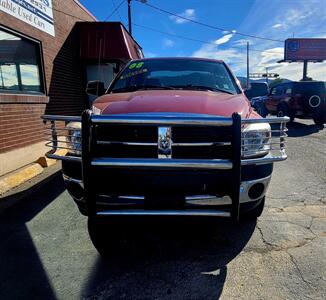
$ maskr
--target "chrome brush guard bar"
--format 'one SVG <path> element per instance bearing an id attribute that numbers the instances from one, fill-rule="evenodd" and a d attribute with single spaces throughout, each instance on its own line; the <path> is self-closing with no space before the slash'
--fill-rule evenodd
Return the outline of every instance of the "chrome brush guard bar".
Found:
<path id="1" fill-rule="evenodd" d="M 83 173 L 83 182 L 85 189 L 85 197 L 89 211 L 94 211 L 95 207 L 89 200 L 94 192 L 91 182 L 91 174 L 94 168 L 107 167 L 111 168 L 178 169 L 224 170 L 232 173 L 233 182 L 235 187 L 232 196 L 232 207 L 230 215 L 237 220 L 239 216 L 239 198 L 241 166 L 248 165 L 258 165 L 281 161 L 286 159 L 285 146 L 287 134 L 286 122 L 290 121 L 288 117 L 253 119 L 241 119 L 240 115 L 235 113 L 230 117 L 223 117 L 207 115 L 176 113 L 172 114 L 164 113 L 132 114 L 100 115 L 94 115 L 90 110 L 86 110 L 81 117 L 46 115 L 42 117 L 46 125 L 46 145 L 52 149 L 45 155 L 49 158 L 74 161 L 81 161 Z M 94 128 L 104 124 L 133 125 L 148 125 L 166 128 L 177 126 L 183 126 L 191 128 L 198 126 L 223 127 L 230 127 L 232 133 L 230 142 L 198 143 L 190 141 L 185 143 L 173 144 L 168 147 L 199 147 L 203 146 L 208 147 L 212 145 L 220 147 L 229 146 L 232 152 L 231 159 L 175 159 L 171 156 L 152 158 L 130 158 L 94 157 L 92 149 L 99 144 L 109 144 L 115 141 L 99 141 L 94 138 Z M 250 124 L 258 124 L 260 123 L 270 123 L 272 127 L 268 140 L 269 152 L 260 157 L 248 158 L 242 157 L 244 151 L 243 146 L 247 139 L 242 133 L 242 129 Z M 76 146 L 69 138 L 76 130 L 81 132 L 81 151 L 76 155 Z M 138 142 L 136 146 L 155 146 L 155 143 L 145 143 Z M 129 141 L 125 141 L 123 145 L 136 145 Z M 79 127 L 73 125 L 79 123 Z"/>

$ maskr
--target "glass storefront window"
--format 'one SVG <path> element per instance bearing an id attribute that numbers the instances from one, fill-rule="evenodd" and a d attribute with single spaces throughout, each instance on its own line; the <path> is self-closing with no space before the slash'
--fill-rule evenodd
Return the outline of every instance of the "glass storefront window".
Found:
<path id="1" fill-rule="evenodd" d="M 40 47 L 39 43 L 27 39 L 6 31 L 0 27 L 0 92 L 36 93 L 44 93 L 44 87 L 42 79 L 40 52 Z"/>

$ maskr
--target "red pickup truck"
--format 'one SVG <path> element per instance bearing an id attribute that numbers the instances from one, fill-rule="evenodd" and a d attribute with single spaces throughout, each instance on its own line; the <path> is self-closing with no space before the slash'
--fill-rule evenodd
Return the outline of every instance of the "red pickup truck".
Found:
<path id="1" fill-rule="evenodd" d="M 271 178 L 274 162 L 286 160 L 285 143 L 287 117 L 263 119 L 253 110 L 233 74 L 223 61 L 194 58 L 155 58 L 131 61 L 117 76 L 106 91 L 101 82 L 89 82 L 86 92 L 99 96 L 95 101 L 91 110 L 86 110 L 81 117 L 57 116 L 43 116 L 44 120 L 50 124 L 48 145 L 53 149 L 46 156 L 62 160 L 63 175 L 67 189 L 83 214 L 89 216 L 89 221 L 94 223 L 103 218 L 130 216 L 202 216 L 231 217 L 237 220 L 243 217 L 258 217 L 263 210 L 266 192 Z M 67 155 L 57 154 L 60 148 L 67 149 Z"/>

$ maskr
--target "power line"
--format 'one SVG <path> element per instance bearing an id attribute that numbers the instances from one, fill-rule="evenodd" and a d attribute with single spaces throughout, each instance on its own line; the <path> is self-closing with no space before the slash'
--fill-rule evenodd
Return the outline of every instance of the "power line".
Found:
<path id="1" fill-rule="evenodd" d="M 282 40 L 278 40 L 270 38 L 253 35 L 243 33 L 239 32 L 233 32 L 232 30 L 220 27 L 218 27 L 211 25 L 198 21 L 182 16 L 150 4 L 147 2 L 142 2 L 145 6 L 146 5 L 151 8 L 166 14 L 191 22 L 198 25 L 221 31 L 227 31 L 227 32 L 243 36 L 248 37 L 265 40 L 276 42 L 285 42 Z M 141 1 L 142 0 L 137 0 L 135 1 L 141 2 Z"/>
<path id="2" fill-rule="evenodd" d="M 122 20 L 121 16 L 118 9 L 117 8 L 117 13 L 119 18 L 121 22 L 122 23 L 123 23 Z M 116 9 L 116 6 L 114 0 L 111 0 L 113 5 L 114 9 Z"/>
<path id="3" fill-rule="evenodd" d="M 88 20 L 81 18 L 75 15 L 70 14 L 61 10 L 57 9 L 53 7 L 52 8 L 53 10 L 63 14 L 77 19 L 83 21 L 88 21 Z"/>
<path id="4" fill-rule="evenodd" d="M 133 23 L 135 26 L 148 30 L 160 33 L 166 35 L 182 39 L 200 43 L 212 45 L 220 47 L 230 49 L 231 48 L 243 50 L 245 49 L 242 47 L 233 46 L 219 45 L 215 43 L 207 41 L 205 41 L 193 38 L 175 34 L 170 33 L 166 32 L 156 29 L 146 26 Z M 257 52 L 265 52 L 275 54 L 280 54 L 279 52 L 275 52 L 267 50 L 253 49 L 251 47 L 250 51 Z"/>
<path id="5" fill-rule="evenodd" d="M 126 0 L 122 0 L 116 8 L 103 20 L 106 21 L 110 18 L 111 18 L 111 17 L 120 7 Z"/>

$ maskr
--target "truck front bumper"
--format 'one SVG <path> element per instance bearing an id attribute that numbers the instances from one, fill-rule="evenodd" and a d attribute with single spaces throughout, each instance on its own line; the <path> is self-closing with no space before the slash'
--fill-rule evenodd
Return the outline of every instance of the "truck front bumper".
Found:
<path id="1" fill-rule="evenodd" d="M 225 210 L 229 211 L 233 201 L 227 192 L 231 189 L 230 180 L 224 171 L 209 171 L 203 170 L 180 172 L 169 170 L 159 170 L 155 172 L 138 169 L 105 169 L 104 171 L 98 170 L 96 181 L 100 181 L 96 185 L 101 187 L 96 194 L 96 210 L 99 215 L 174 215 L 193 215 L 228 216 L 218 211 Z M 239 198 L 240 208 L 253 208 L 266 194 L 272 175 L 273 163 L 258 165 L 246 165 L 241 167 L 241 181 L 239 191 Z M 81 162 L 64 160 L 62 163 L 63 177 L 68 191 L 83 214 L 87 215 L 86 202 L 84 195 L 84 187 L 82 177 L 82 169 Z M 162 192 L 163 187 L 167 192 Z M 163 201 L 167 205 L 162 205 Z"/>

